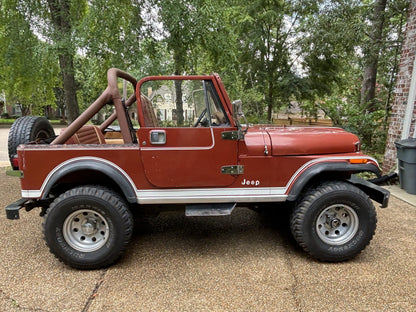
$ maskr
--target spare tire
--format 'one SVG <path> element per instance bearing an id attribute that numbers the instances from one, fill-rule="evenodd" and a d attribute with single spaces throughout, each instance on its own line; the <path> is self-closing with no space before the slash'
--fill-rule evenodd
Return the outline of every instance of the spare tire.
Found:
<path id="1" fill-rule="evenodd" d="M 50 143 L 50 139 L 55 137 L 55 133 L 49 121 L 45 117 L 35 116 L 25 116 L 17 119 L 12 125 L 9 132 L 8 141 L 8 150 L 9 158 L 11 165 L 14 169 L 18 169 L 13 164 L 13 159 L 17 152 L 17 147 L 21 144 L 25 144 L 30 142 L 43 143 Z"/>

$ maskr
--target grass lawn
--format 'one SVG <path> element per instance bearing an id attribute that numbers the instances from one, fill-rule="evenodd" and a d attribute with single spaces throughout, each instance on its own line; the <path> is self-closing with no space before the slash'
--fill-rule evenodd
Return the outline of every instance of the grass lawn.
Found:
<path id="1" fill-rule="evenodd" d="M 17 119 L 12 119 L 0 118 L 0 125 L 10 125 Z M 61 120 L 57 119 L 58 120 L 49 120 L 52 125 L 63 125 Z"/>

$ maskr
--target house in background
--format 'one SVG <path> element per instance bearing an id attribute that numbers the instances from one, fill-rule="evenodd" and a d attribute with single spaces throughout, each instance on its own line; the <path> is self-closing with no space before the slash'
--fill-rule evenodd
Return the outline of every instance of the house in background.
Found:
<path id="1" fill-rule="evenodd" d="M 5 95 L 0 93 L 0 118 L 14 118 L 19 117 L 25 115 L 32 114 L 31 108 L 29 107 L 24 108 L 18 101 L 13 103 L 6 101 Z M 58 108 L 53 108 L 50 106 L 45 106 L 43 109 L 43 115 L 48 118 L 53 117 L 58 117 L 62 116 L 61 110 Z"/>
<path id="2" fill-rule="evenodd" d="M 152 88 L 148 88 L 148 97 L 157 108 L 155 113 L 157 117 L 160 121 L 176 121 L 177 119 L 176 106 L 175 101 L 176 95 L 175 90 L 172 86 L 162 85 L 158 89 L 154 90 Z M 194 107 L 192 101 L 186 96 L 182 96 L 183 106 L 184 121 L 193 121 L 195 117 Z"/>
<path id="3" fill-rule="evenodd" d="M 397 159 L 397 154 L 395 142 L 403 139 L 412 138 L 416 138 L 416 131 L 415 127 L 416 117 L 416 39 L 416 1 L 411 1 L 409 9 L 409 13 L 405 33 L 405 38 L 403 44 L 398 75 L 396 83 L 395 96 L 392 108 L 383 165 L 383 172 L 386 174 L 396 169 Z"/>
<path id="4" fill-rule="evenodd" d="M 0 93 L 0 114 L 2 117 L 5 116 L 21 116 L 22 114 L 21 106 L 19 102 L 18 102 L 13 105 L 12 105 L 9 103 L 7 103 L 5 95 Z"/>

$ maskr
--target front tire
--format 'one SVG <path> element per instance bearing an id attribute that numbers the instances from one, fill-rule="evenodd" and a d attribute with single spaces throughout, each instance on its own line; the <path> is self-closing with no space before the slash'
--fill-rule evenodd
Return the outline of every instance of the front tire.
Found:
<path id="1" fill-rule="evenodd" d="M 374 234 L 377 222 L 375 208 L 368 196 L 358 188 L 346 182 L 340 181 L 324 182 L 308 191 L 295 208 L 291 216 L 291 230 L 295 239 L 303 249 L 318 260 L 334 262 L 348 260 L 354 257 L 362 251 L 370 242 Z"/>
<path id="2" fill-rule="evenodd" d="M 46 242 L 51 252 L 60 260 L 73 268 L 82 269 L 98 269 L 106 267 L 114 263 L 121 255 L 130 240 L 133 230 L 133 217 L 124 200 L 116 193 L 106 188 L 91 186 L 84 186 L 72 189 L 59 196 L 51 205 L 44 218 L 43 229 Z"/>

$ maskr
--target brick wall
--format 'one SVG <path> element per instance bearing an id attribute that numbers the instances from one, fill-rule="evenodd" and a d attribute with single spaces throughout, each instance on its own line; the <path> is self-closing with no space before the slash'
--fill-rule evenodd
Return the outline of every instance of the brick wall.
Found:
<path id="1" fill-rule="evenodd" d="M 395 95 L 391 113 L 386 147 L 383 165 L 383 172 L 386 173 L 390 172 L 396 168 L 396 148 L 394 142 L 401 139 L 403 124 L 409 92 L 414 62 L 416 54 L 416 1 L 411 1 L 405 33 L 405 39 L 403 45 L 400 62 L 395 91 Z M 410 133 L 412 135 L 414 130 L 416 117 L 416 108 L 413 112 Z"/>

